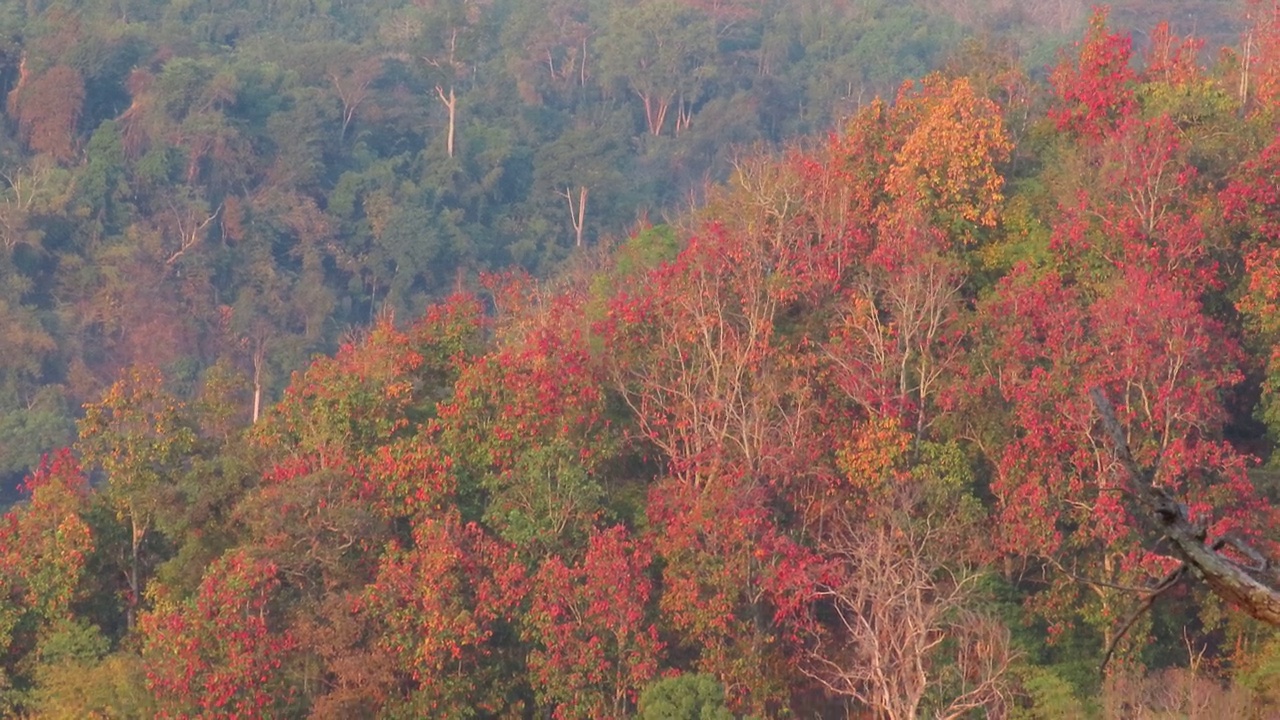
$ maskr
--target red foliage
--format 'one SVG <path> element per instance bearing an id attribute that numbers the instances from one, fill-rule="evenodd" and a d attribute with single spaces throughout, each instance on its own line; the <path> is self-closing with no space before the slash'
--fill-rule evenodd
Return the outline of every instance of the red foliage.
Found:
<path id="1" fill-rule="evenodd" d="M 662 452 L 672 473 L 688 483 L 705 484 L 737 466 L 765 481 L 805 475 L 815 454 L 821 452 L 823 438 L 813 425 L 815 408 L 804 375 L 809 361 L 804 341 L 779 335 L 776 323 L 784 306 L 803 297 L 801 289 L 814 288 L 806 265 L 786 267 L 770 244 L 785 239 L 764 233 L 733 235 L 717 224 L 691 240 L 677 258 L 649 273 L 640 285 L 615 297 L 597 331 L 604 336 L 615 383 L 624 393 L 644 437 Z"/>
<path id="2" fill-rule="evenodd" d="M 899 207 L 880 224 L 877 245 L 866 261 L 863 279 L 848 292 L 846 308 L 835 326 L 825 352 L 831 381 L 868 417 L 894 419 L 922 435 L 932 421 L 936 405 L 950 375 L 956 371 L 967 332 L 961 294 L 964 277 L 961 263 L 944 253 L 948 243 L 943 233 L 927 225 L 918 212 L 909 206 Z"/>
<path id="3" fill-rule="evenodd" d="M 439 408 L 441 424 L 456 436 L 449 443 L 460 452 L 483 453 L 482 463 L 490 465 L 498 474 L 512 470 L 518 455 L 535 442 L 565 441 L 579 447 L 584 460 L 590 459 L 592 439 L 606 435 L 602 416 L 603 396 L 598 366 L 592 359 L 578 330 L 544 326 L 531 329 L 524 337 L 472 362 L 461 374 L 453 398 Z M 562 312 L 574 312 L 577 308 L 563 307 Z"/>
<path id="4" fill-rule="evenodd" d="M 30 501 L 7 512 L 0 521 L 0 585 L 12 612 L 32 612 L 46 623 L 70 617 L 72 603 L 81 596 L 79 584 L 88 554 L 93 550 L 94 540 L 88 525 L 80 516 L 87 508 L 88 484 L 78 462 L 67 448 L 42 458 L 38 469 L 24 480 L 22 489 Z M 4 617 L 7 613 L 0 612 L 0 640 L 7 640 Z"/>
<path id="5" fill-rule="evenodd" d="M 1208 256 L 1201 208 L 1196 205 L 1196 168 L 1188 161 L 1179 130 L 1169 117 L 1161 116 L 1150 120 L 1124 119 L 1102 141 L 1099 151 L 1100 166 L 1096 186 L 1099 191 L 1093 201 L 1092 214 L 1103 218 L 1099 248 L 1112 262 L 1138 264 L 1162 268 L 1170 278 L 1193 285 L 1214 284 L 1214 267 Z"/>
<path id="6" fill-rule="evenodd" d="M 558 556 L 547 560 L 534 578 L 533 599 L 527 618 L 526 637 L 538 645 L 528 658 L 535 690 L 542 701 L 555 707 L 554 718 L 626 718 L 634 707 L 639 691 L 656 676 L 662 647 L 655 625 L 646 620 L 653 587 L 648 575 L 650 556 L 643 546 L 629 538 L 626 529 L 620 526 L 591 534 L 583 561 L 576 567 L 568 567 Z"/>
<path id="7" fill-rule="evenodd" d="M 408 424 L 406 411 L 413 398 L 413 373 L 423 364 L 423 358 L 413 346 L 407 334 L 394 328 L 387 319 L 370 329 L 367 339 L 360 343 L 348 342 L 342 345 L 335 356 L 318 358 L 302 373 L 296 373 L 282 400 L 269 414 L 257 431 L 260 442 L 270 447 L 315 453 L 324 458 L 341 457 L 348 453 L 366 450 L 388 441 Z"/>
<path id="8" fill-rule="evenodd" d="M 1133 573 L 1164 571 L 1157 555 L 1130 549 L 1139 547 L 1140 525 L 1124 504 L 1124 474 L 1117 470 L 1086 391 L 1098 386 L 1112 398 L 1135 456 L 1142 465 L 1159 467 L 1154 481 L 1189 499 L 1194 513 L 1217 509 L 1213 532 L 1240 526 L 1246 514 L 1258 508 L 1256 495 L 1244 475 L 1245 461 L 1219 440 L 1225 418 L 1221 396 L 1240 380 L 1238 347 L 1220 324 L 1205 316 L 1197 300 L 1167 273 L 1143 265 L 1123 266 L 1092 294 L 1054 273 L 1035 274 L 1021 266 L 999 285 L 995 297 L 983 309 L 991 339 L 989 353 L 993 384 L 1009 411 L 1013 434 L 1003 451 L 992 486 L 1002 520 L 999 526 L 1006 551 L 1089 563 L 1095 577 L 1106 573 L 1106 582 L 1131 582 Z"/>
<path id="9" fill-rule="evenodd" d="M 1247 17 L 1250 23 L 1244 42 L 1247 49 L 1244 60 L 1246 79 L 1242 86 L 1255 111 L 1261 113 L 1274 113 L 1280 106 L 1280 3 L 1275 0 L 1247 0 L 1248 10 Z"/>
<path id="10" fill-rule="evenodd" d="M 503 642 L 493 636 L 500 627 L 509 624 L 528 590 L 525 573 L 510 547 L 493 539 L 479 525 L 463 523 L 453 511 L 440 518 L 421 518 L 414 527 L 412 547 L 391 546 L 383 556 L 375 582 L 368 587 L 361 608 L 379 620 L 385 629 L 378 646 L 392 657 L 414 686 L 424 711 L 432 716 L 443 716 L 472 705 L 494 712 L 502 706 L 504 686 L 512 680 L 491 664 L 492 656 L 502 650 Z"/>
<path id="11" fill-rule="evenodd" d="M 1058 104 L 1048 113 L 1059 129 L 1090 139 L 1100 138 L 1121 119 L 1129 116 L 1136 107 L 1133 89 L 1136 76 L 1130 65 L 1132 53 L 1132 38 L 1109 31 L 1107 24 L 1107 9 L 1098 7 L 1092 17 L 1084 39 L 1076 45 L 1078 51 L 1075 57 L 1064 57 L 1051 74 L 1050 81 L 1058 93 Z"/>
<path id="12" fill-rule="evenodd" d="M 1223 192 L 1221 198 L 1224 214 L 1229 221 L 1240 223 L 1258 238 L 1270 241 L 1280 241 L 1280 137 L 1276 137 L 1261 153 L 1243 162 L 1231 182 Z"/>
<path id="13" fill-rule="evenodd" d="M 456 480 L 452 473 L 454 461 L 422 437 L 400 439 L 363 457 L 353 475 L 361 480 L 361 496 L 377 498 L 374 507 L 385 517 L 412 516 L 420 512 L 435 512 L 443 509 L 455 500 Z"/>
<path id="14" fill-rule="evenodd" d="M 1167 21 L 1162 21 L 1151 31 L 1150 44 L 1144 57 L 1144 66 L 1142 79 L 1147 82 L 1159 82 L 1174 86 L 1190 85 L 1198 81 L 1203 75 L 1197 59 L 1204 46 L 1204 40 L 1192 37 L 1180 37 L 1173 33 Z"/>
<path id="15" fill-rule="evenodd" d="M 329 464 L 370 451 L 408 433 L 413 409 L 438 399 L 452 384 L 460 367 L 477 349 L 482 321 L 480 304 L 472 297 L 459 295 L 432 309 L 408 330 L 397 329 L 386 317 L 373 326 L 362 340 L 344 342 L 334 357 L 320 357 L 304 372 L 295 374 L 281 401 L 255 431 L 260 444 L 289 453 L 313 453 Z"/>
<path id="16" fill-rule="evenodd" d="M 242 718 L 267 716 L 286 707 L 290 698 L 278 671 L 295 644 L 290 634 L 273 630 L 272 602 L 280 585 L 275 564 L 236 551 L 210 565 L 196 597 L 182 602 L 160 602 L 154 611 L 141 615 L 140 624 L 149 688 L 156 694 L 164 718 Z"/>
<path id="17" fill-rule="evenodd" d="M 557 551 L 565 542 L 583 539 L 599 509 L 600 471 L 615 454 L 618 434 L 606 417 L 603 369 L 574 318 L 583 317 L 583 298 L 572 290 L 525 298 L 525 306 L 508 308 L 508 315 L 497 322 L 505 340 L 492 352 L 476 359 L 461 372 L 451 399 L 439 405 L 439 418 L 432 426 L 441 447 L 450 455 L 463 494 L 481 489 L 488 494 L 486 520 L 503 538 L 517 543 L 522 550 Z"/>
<path id="18" fill-rule="evenodd" d="M 819 559 L 784 533 L 765 489 L 754 485 L 746 478 L 725 478 L 720 483 L 701 489 L 670 480 L 652 486 L 647 514 L 654 527 L 653 546 L 664 561 L 661 611 L 689 649 L 697 651 L 697 669 L 718 676 L 735 707 L 763 713 L 785 701 L 796 669 L 791 657 L 798 641 L 797 623 L 814 586 L 814 576 L 821 566 Z"/>

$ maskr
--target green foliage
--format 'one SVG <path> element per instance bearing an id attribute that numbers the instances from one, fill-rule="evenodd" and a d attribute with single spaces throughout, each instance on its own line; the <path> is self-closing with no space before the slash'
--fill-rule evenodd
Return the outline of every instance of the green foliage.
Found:
<path id="1" fill-rule="evenodd" d="M 618 253 L 617 270 L 621 275 L 628 276 L 654 269 L 661 263 L 673 260 L 679 248 L 675 230 L 666 224 L 653 227 L 644 229 L 628 238 Z"/>
<path id="2" fill-rule="evenodd" d="M 642 720 L 734 720 L 735 716 L 730 711 L 725 703 L 724 690 L 714 677 L 706 674 L 683 674 L 655 681 L 642 692 L 639 702 L 638 717 Z"/>
<path id="3" fill-rule="evenodd" d="M 1091 717 L 1086 705 L 1079 698 L 1073 685 L 1060 677 L 1050 668 L 1028 666 L 1021 672 L 1021 686 L 1029 701 L 1030 707 L 1020 707 L 1011 717 L 1021 720 L 1049 720 L 1053 718 L 1061 718 L 1065 720 L 1084 720 Z"/>
<path id="4" fill-rule="evenodd" d="M 153 695 L 147 688 L 141 658 L 132 652 L 120 651 L 92 661 L 80 660 L 68 660 L 40 667 L 37 671 L 37 684 L 32 693 L 32 706 L 37 716 L 54 720 L 70 720 L 98 716 L 117 718 L 138 718 L 155 717 L 158 709 Z"/>
<path id="5" fill-rule="evenodd" d="M 37 390 L 28 407 L 11 408 L 0 417 L 0 450 L 0 474 L 19 475 L 28 468 L 35 465 L 41 453 L 52 447 L 64 446 L 70 442 L 74 435 L 74 420 L 63 390 L 56 386 L 46 386 Z"/>
<path id="6" fill-rule="evenodd" d="M 0 6 L 0 65 L 9 121 L 0 131 L 0 473 L 20 476 L 47 448 L 77 440 L 93 484 L 64 452 L 0 522 L 0 715 L 51 717 L 638 717 L 689 720 L 853 714 L 945 715 L 948 703 L 1025 718 L 1086 717 L 1169 679 L 1273 709 L 1280 651 L 1274 639 L 1193 594 L 1169 593 L 1119 651 L 1152 667 L 1103 688 L 1098 656 L 1141 587 L 1168 571 L 1169 558 L 1124 492 L 1085 389 L 1113 392 L 1139 461 L 1191 507 L 1211 538 L 1231 531 L 1263 543 L 1272 517 L 1265 472 L 1248 472 L 1248 452 L 1271 457 L 1279 423 L 1280 229 L 1273 99 L 1277 39 L 1256 28 L 1248 78 L 1231 57 L 1209 72 L 1162 30 L 1142 67 L 1100 18 L 1054 73 L 1059 97 L 1021 68 L 1082 16 L 1044 17 L 1053 3 L 697 0 L 488 1 L 30 0 Z M 873 654 L 869 638 L 891 638 L 924 669 L 890 680 L 860 676 Z M 939 65 L 975 22 L 1018 37 L 972 45 L 943 72 L 894 90 Z M 801 132 L 818 138 L 769 152 Z"/>

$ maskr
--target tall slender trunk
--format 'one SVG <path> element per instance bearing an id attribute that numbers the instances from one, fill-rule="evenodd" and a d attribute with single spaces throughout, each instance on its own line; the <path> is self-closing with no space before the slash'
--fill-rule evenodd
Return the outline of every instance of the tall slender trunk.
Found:
<path id="1" fill-rule="evenodd" d="M 437 85 L 435 88 L 439 98 L 447 109 L 448 113 L 447 148 L 447 153 L 450 158 L 454 157 L 456 117 L 457 102 L 453 85 L 449 85 L 447 96 L 441 86 Z"/>
<path id="2" fill-rule="evenodd" d="M 691 104 L 687 104 L 682 96 L 679 101 L 677 109 L 676 128 L 676 133 L 677 137 L 683 131 L 689 128 L 691 123 L 692 111 Z"/>
<path id="3" fill-rule="evenodd" d="M 649 133 L 655 136 L 660 136 L 672 101 L 672 96 L 656 97 L 650 93 L 641 92 L 637 90 L 637 94 L 642 100 L 644 106 Z"/>
<path id="4" fill-rule="evenodd" d="M 586 186 L 579 186 L 576 207 L 571 189 L 566 187 L 562 194 L 566 199 L 568 204 L 571 222 L 575 230 L 576 242 L 576 247 L 581 247 L 583 243 L 585 212 L 589 191 Z"/>
<path id="5" fill-rule="evenodd" d="M 126 616 L 127 628 L 131 630 L 135 627 L 137 611 L 141 596 L 140 561 L 140 546 L 146 534 L 146 524 L 139 522 L 136 510 L 131 503 L 129 509 L 131 528 L 131 550 L 130 567 L 128 571 L 128 579 L 130 595 L 126 610 Z"/>
<path id="6" fill-rule="evenodd" d="M 253 356 L 253 386 L 254 390 L 252 414 L 252 421 L 255 425 L 260 415 L 262 388 L 262 381 L 263 367 L 265 363 L 265 340 L 260 338 L 256 341 Z"/>
<path id="7" fill-rule="evenodd" d="M 1252 63 L 1252 53 L 1253 33 L 1251 29 L 1246 36 L 1245 46 L 1243 52 L 1243 57 L 1241 63 L 1241 75 L 1239 85 L 1239 102 L 1242 108 L 1247 104 L 1249 89 L 1249 81 L 1250 67 Z"/>

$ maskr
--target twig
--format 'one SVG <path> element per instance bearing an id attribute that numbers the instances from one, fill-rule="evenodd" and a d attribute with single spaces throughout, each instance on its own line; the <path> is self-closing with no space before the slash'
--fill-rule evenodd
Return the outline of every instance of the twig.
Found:
<path id="1" fill-rule="evenodd" d="M 1119 643 L 1136 622 L 1140 616 L 1151 608 L 1158 597 L 1176 585 L 1186 573 L 1188 567 L 1186 563 L 1182 563 L 1176 568 L 1165 575 L 1152 589 L 1128 618 L 1108 645 L 1099 668 L 1099 673 L 1104 673 L 1107 666 L 1113 654 Z"/>

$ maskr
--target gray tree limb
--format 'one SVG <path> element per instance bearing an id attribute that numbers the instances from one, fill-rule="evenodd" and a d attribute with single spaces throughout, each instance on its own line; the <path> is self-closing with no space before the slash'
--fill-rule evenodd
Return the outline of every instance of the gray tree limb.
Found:
<path id="1" fill-rule="evenodd" d="M 1133 493 L 1156 526 L 1186 565 L 1205 581 L 1213 592 L 1233 606 L 1270 625 L 1280 627 L 1280 579 L 1269 569 L 1273 566 L 1262 554 L 1239 538 L 1223 538 L 1208 544 L 1204 527 L 1191 521 L 1186 506 L 1179 502 L 1165 489 L 1154 484 L 1149 474 L 1143 473 L 1130 453 L 1121 425 L 1116 418 L 1113 406 L 1101 389 L 1095 388 L 1089 392 L 1118 460 L 1129 476 Z M 1255 563 L 1253 567 L 1244 566 L 1218 551 L 1228 545 Z"/>

